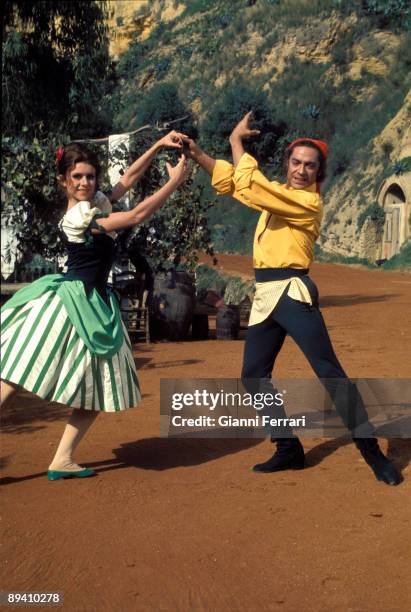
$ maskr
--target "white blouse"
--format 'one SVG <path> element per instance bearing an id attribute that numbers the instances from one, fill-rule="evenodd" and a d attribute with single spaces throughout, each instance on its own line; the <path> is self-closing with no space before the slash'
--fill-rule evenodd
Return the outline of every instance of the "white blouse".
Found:
<path id="1" fill-rule="evenodd" d="M 85 231 L 88 227 L 94 216 L 102 212 L 107 213 L 112 213 L 112 206 L 110 201 L 102 192 L 97 191 L 91 202 L 87 201 L 79 201 L 76 205 L 69 209 L 59 223 L 60 228 L 63 230 L 70 242 L 78 243 L 82 243 L 86 242 Z M 117 233 L 113 231 L 106 234 L 115 240 Z"/>

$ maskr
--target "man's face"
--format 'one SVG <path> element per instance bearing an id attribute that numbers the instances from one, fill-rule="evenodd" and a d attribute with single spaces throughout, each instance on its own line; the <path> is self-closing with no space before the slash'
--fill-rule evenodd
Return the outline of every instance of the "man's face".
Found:
<path id="1" fill-rule="evenodd" d="M 297 189 L 303 189 L 316 182 L 317 175 L 320 167 L 319 154 L 317 150 L 313 148 L 305 146 L 295 146 L 288 161 L 287 176 L 287 186 Z"/>

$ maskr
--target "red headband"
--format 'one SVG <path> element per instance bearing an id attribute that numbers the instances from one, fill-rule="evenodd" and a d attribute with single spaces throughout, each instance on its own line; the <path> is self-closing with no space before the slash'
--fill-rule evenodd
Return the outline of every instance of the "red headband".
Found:
<path id="1" fill-rule="evenodd" d="M 320 140 L 309 138 L 304 138 L 299 138 L 293 141 L 286 149 L 290 149 L 297 145 L 306 141 L 313 143 L 315 146 L 319 148 L 323 155 L 325 159 L 327 158 L 328 154 L 328 146 L 326 142 Z"/>

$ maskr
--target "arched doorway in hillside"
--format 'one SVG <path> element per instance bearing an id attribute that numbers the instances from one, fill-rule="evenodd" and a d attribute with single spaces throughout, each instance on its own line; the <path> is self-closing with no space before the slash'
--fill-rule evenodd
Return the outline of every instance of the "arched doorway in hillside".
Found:
<path id="1" fill-rule="evenodd" d="M 386 259 L 390 258 L 399 252 L 401 245 L 403 241 L 402 230 L 404 219 L 406 204 L 406 197 L 402 188 L 396 183 L 392 183 L 386 191 L 383 200 L 383 207 L 386 213 L 382 245 L 382 258 Z"/>

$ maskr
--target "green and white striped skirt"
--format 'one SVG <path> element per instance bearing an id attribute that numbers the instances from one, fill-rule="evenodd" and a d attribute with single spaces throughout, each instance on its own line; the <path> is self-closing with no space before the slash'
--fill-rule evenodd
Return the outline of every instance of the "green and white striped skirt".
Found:
<path id="1" fill-rule="evenodd" d="M 2 331 L 1 342 L 1 379 L 19 385 L 46 400 L 59 402 L 72 407 L 109 412 L 121 411 L 136 406 L 141 397 L 130 341 L 123 323 L 121 322 L 123 342 L 115 353 L 102 356 L 90 349 L 68 315 L 64 302 L 55 290 L 47 290 L 36 297 L 16 306 L 12 299 L 3 306 L 1 314 Z M 81 282 L 75 282 L 70 284 L 82 292 L 82 299 L 87 299 Z M 120 314 L 113 309 L 114 316 L 118 318 Z M 115 324 L 120 328 L 118 319 Z"/>

